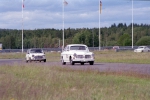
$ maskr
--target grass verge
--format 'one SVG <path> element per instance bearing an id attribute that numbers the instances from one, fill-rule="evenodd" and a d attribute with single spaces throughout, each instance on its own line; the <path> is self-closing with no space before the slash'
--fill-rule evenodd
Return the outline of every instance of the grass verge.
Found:
<path id="1" fill-rule="evenodd" d="M 32 64 L 18 65 L 4 65 L 0 67 L 0 96 L 1 100 L 149 100 L 150 96 L 150 81 L 148 76 L 141 77 L 135 74 L 131 73 L 126 74 L 124 73 L 102 73 L 97 71 L 85 70 L 73 70 L 69 68 L 64 68 L 57 66 L 45 66 L 43 67 L 39 65 L 35 65 L 31 63 Z"/>
<path id="2" fill-rule="evenodd" d="M 109 51 L 96 51 L 94 52 L 95 56 L 95 61 L 98 62 L 104 62 L 108 63 L 106 62 L 113 63 L 130 63 L 145 64 L 150 64 L 150 58 L 149 60 L 150 54 L 149 52 L 143 53 L 135 53 L 132 51 L 126 51 L 116 52 L 112 50 L 107 50 Z"/>

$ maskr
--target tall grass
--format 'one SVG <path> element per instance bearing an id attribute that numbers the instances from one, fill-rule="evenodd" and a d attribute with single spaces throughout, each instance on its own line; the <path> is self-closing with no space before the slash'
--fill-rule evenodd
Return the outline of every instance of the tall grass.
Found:
<path id="1" fill-rule="evenodd" d="M 103 72 L 88 70 L 73 70 L 67 67 L 63 67 L 54 65 L 47 65 L 43 66 L 42 63 L 25 63 L 23 64 L 1 65 L 0 68 L 0 100 L 149 100 L 150 96 L 150 76 L 144 76 L 136 74 L 131 72 L 125 73 L 121 72 L 113 73 L 107 72 Z M 95 58 L 96 62 L 113 62 L 136 63 L 150 63 L 150 53 L 134 53 L 130 51 L 125 52 L 105 51 L 95 51 Z M 0 58 L 6 59 L 17 58 L 21 59 L 25 58 L 25 53 L 8 53 L 4 54 L 0 53 Z M 60 53 L 52 52 L 46 52 L 47 61 L 60 61 Z"/>
<path id="2" fill-rule="evenodd" d="M 21 59 L 25 58 L 25 53 L 19 53 L 21 52 L 17 53 L 0 53 L 0 59 Z"/>
<path id="3" fill-rule="evenodd" d="M 95 54 L 95 58 L 96 62 L 103 62 L 118 63 L 137 63 L 150 64 L 150 52 L 142 53 L 135 53 L 132 51 L 126 51 L 116 52 L 112 50 L 108 51 L 98 51 L 94 52 Z"/>
<path id="4" fill-rule="evenodd" d="M 87 70 L 73 70 L 67 67 L 63 68 L 58 66 L 50 66 L 48 65 L 43 67 L 39 64 L 31 63 L 30 64 L 20 65 L 5 65 L 0 67 L 0 96 L 1 100 L 149 100 L 150 96 L 150 81 L 148 77 L 142 78 L 141 78 L 134 76 L 129 76 L 122 74 L 100 73 L 102 72 Z"/>

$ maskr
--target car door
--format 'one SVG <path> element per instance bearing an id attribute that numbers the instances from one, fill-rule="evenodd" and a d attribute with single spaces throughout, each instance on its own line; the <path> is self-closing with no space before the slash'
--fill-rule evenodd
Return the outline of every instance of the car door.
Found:
<path id="1" fill-rule="evenodd" d="M 63 51 L 62 54 L 62 55 L 64 62 L 68 62 L 68 55 L 67 57 L 68 50 L 68 46 L 66 46 Z"/>
<path id="2" fill-rule="evenodd" d="M 69 62 L 69 54 L 70 56 L 69 52 L 70 54 L 69 50 L 69 46 L 66 47 L 65 58 L 66 62 Z"/>
<path id="3" fill-rule="evenodd" d="M 26 56 L 26 60 L 29 60 L 29 50 L 27 50 Z"/>

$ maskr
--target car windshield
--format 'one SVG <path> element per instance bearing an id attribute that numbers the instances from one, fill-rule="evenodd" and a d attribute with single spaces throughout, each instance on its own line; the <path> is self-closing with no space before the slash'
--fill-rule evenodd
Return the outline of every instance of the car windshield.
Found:
<path id="1" fill-rule="evenodd" d="M 29 52 L 34 53 L 42 53 L 42 50 L 40 49 L 33 49 Z"/>
<path id="2" fill-rule="evenodd" d="M 71 45 L 70 50 L 86 50 L 85 46 L 72 46 Z"/>

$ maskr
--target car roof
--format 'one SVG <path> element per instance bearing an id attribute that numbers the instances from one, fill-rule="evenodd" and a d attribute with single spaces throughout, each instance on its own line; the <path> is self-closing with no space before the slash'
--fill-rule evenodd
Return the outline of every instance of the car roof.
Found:
<path id="1" fill-rule="evenodd" d="M 146 46 L 138 46 L 141 47 L 148 47 Z"/>
<path id="2" fill-rule="evenodd" d="M 43 50 L 40 48 L 31 48 L 28 50 L 35 50 L 40 49 Z"/>
<path id="3" fill-rule="evenodd" d="M 87 46 L 84 44 L 69 44 L 66 46 Z"/>

